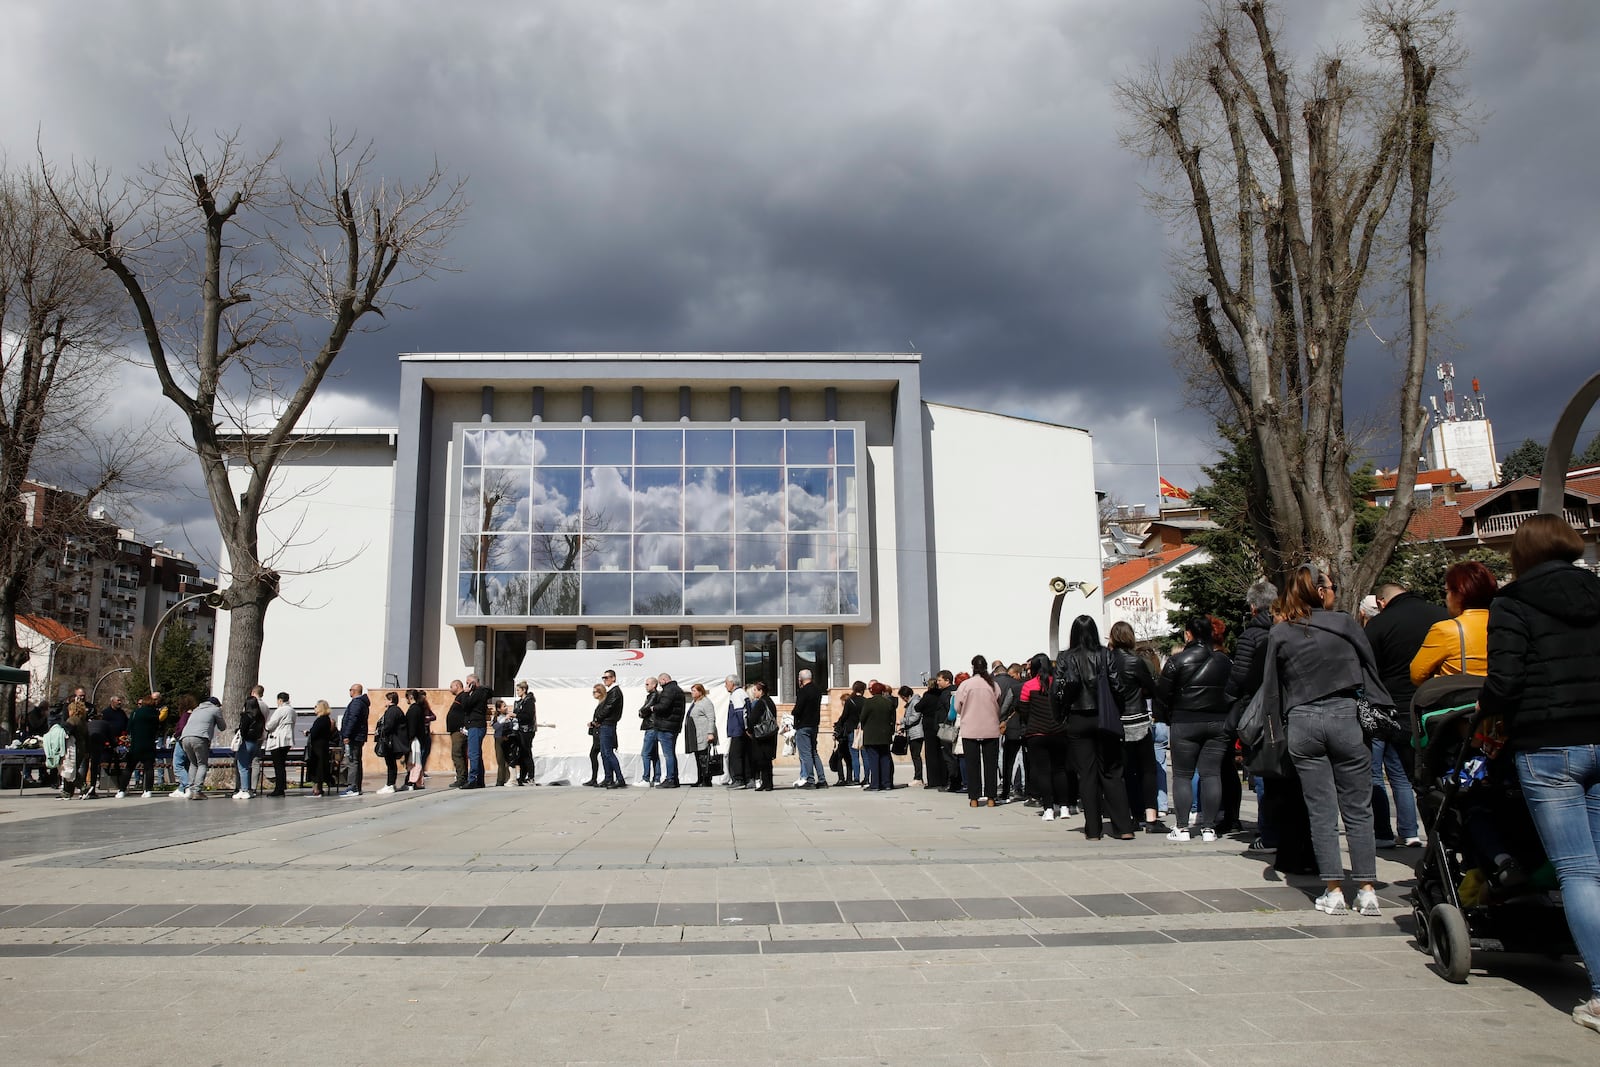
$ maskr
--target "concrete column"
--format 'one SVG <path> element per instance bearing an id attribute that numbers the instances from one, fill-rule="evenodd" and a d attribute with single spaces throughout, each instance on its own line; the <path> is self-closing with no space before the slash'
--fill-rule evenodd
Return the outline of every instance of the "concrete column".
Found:
<path id="1" fill-rule="evenodd" d="M 636 385 L 631 388 L 632 414 L 631 422 L 638 423 L 643 421 L 644 391 L 642 386 Z"/>
<path id="2" fill-rule="evenodd" d="M 730 386 L 729 394 L 730 421 L 735 422 L 741 421 L 742 398 L 742 386 Z"/>
<path id="3" fill-rule="evenodd" d="M 779 630 L 779 672 L 778 683 L 779 695 L 777 699 L 781 702 L 793 702 L 797 690 L 795 644 L 795 629 L 793 625 L 780 625 Z"/>
<path id="4" fill-rule="evenodd" d="M 486 674 L 487 656 L 487 627 L 477 625 L 474 629 L 473 652 L 473 672 L 485 685 L 489 684 Z"/>
<path id="5" fill-rule="evenodd" d="M 530 652 L 540 650 L 543 644 L 543 636 L 542 627 L 535 625 L 530 625 L 526 628 L 525 645 L 525 652 Z"/>
<path id="6" fill-rule="evenodd" d="M 744 648 L 743 635 L 743 627 L 739 625 L 731 625 L 728 629 L 728 643 L 734 648 L 735 672 L 742 686 L 743 681 Z"/>
<path id="7" fill-rule="evenodd" d="M 593 643 L 593 630 L 591 626 L 583 624 L 576 626 L 576 635 L 575 644 L 577 649 L 588 649 L 592 647 Z"/>
<path id="8" fill-rule="evenodd" d="M 485 423 L 492 422 L 494 418 L 494 407 L 495 389 L 491 386 L 483 386 L 481 392 L 481 421 Z"/>
<path id="9" fill-rule="evenodd" d="M 829 647 L 829 675 L 831 688 L 848 687 L 851 680 L 847 677 L 844 644 L 844 626 L 833 624 L 830 628 Z"/>
<path id="10" fill-rule="evenodd" d="M 685 385 L 679 387 L 680 422 L 691 422 L 691 387 Z"/>
<path id="11" fill-rule="evenodd" d="M 838 392 L 836 387 L 831 386 L 824 389 L 824 416 L 827 422 L 837 421 L 838 403 Z"/>
<path id="12" fill-rule="evenodd" d="M 680 647 L 692 647 L 694 643 L 694 627 L 687 625 L 681 625 L 678 629 Z"/>
<path id="13" fill-rule="evenodd" d="M 637 649 L 643 646 L 644 631 L 642 625 L 630 624 L 627 629 L 627 647 L 631 649 Z"/>
<path id="14" fill-rule="evenodd" d="M 779 421 L 784 422 L 790 421 L 791 396 L 791 386 L 781 386 L 778 390 L 778 411 Z"/>
<path id="15" fill-rule="evenodd" d="M 581 422 L 588 423 L 593 421 L 594 399 L 594 387 L 585 385 L 581 389 Z"/>
<path id="16" fill-rule="evenodd" d="M 545 401 L 545 388 L 541 386 L 534 386 L 531 391 L 532 395 L 531 421 L 537 423 L 543 421 Z"/>

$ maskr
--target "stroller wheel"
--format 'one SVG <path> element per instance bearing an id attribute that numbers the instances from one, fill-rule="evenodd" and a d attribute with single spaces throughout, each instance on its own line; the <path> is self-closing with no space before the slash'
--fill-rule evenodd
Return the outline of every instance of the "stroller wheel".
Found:
<path id="1" fill-rule="evenodd" d="M 1435 906 L 1430 913 L 1428 935 L 1433 957 L 1447 981 L 1458 984 L 1466 982 L 1471 966 L 1471 943 L 1465 920 L 1460 910 L 1453 905 L 1441 903 Z"/>
<path id="2" fill-rule="evenodd" d="M 1419 950 L 1423 952 L 1431 952 L 1431 941 L 1429 929 L 1428 915 L 1420 903 L 1413 906 L 1414 939 Z"/>

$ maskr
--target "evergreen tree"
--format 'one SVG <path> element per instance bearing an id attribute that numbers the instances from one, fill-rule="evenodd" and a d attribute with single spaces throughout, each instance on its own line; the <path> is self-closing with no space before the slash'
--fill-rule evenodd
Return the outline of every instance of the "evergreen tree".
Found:
<path id="1" fill-rule="evenodd" d="M 1260 499 L 1253 480 L 1249 437 L 1230 427 L 1218 426 L 1225 446 L 1216 464 L 1201 467 L 1208 483 L 1196 488 L 1190 504 L 1206 510 L 1219 529 L 1192 533 L 1186 540 L 1207 552 L 1209 562 L 1180 567 L 1173 573 L 1169 596 L 1182 608 L 1168 613 L 1175 639 L 1181 639 L 1184 620 L 1197 613 L 1212 615 L 1228 623 L 1230 644 L 1244 615 L 1243 597 L 1247 587 L 1261 576 L 1261 557 L 1254 544 L 1254 531 L 1248 514 L 1252 499 Z"/>
<path id="2" fill-rule="evenodd" d="M 1541 475 L 1546 456 L 1546 446 L 1531 439 L 1526 439 L 1501 461 L 1502 485 L 1508 484 L 1521 477 L 1530 475 L 1537 478 Z"/>
<path id="3" fill-rule="evenodd" d="M 199 699 L 210 694 L 212 667 L 211 653 L 195 636 L 192 627 L 182 619 L 174 619 L 166 626 L 155 654 L 155 671 L 165 702 L 187 692 Z M 130 704 L 152 690 L 145 666 L 148 660 L 148 634 L 140 644 L 138 660 L 127 678 L 125 692 Z"/>

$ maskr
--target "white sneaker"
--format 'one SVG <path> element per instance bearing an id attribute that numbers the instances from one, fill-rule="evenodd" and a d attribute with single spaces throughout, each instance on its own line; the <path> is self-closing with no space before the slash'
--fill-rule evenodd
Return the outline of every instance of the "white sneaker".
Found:
<path id="1" fill-rule="evenodd" d="M 248 791 L 243 790 L 239 790 L 231 797 L 236 800 L 249 800 L 251 795 Z"/>
<path id="2" fill-rule="evenodd" d="M 1374 890 L 1362 888 L 1358 890 L 1355 905 L 1356 912 L 1363 916 L 1376 917 L 1380 915 L 1379 901 Z"/>
<path id="3" fill-rule="evenodd" d="M 1179 827 L 1171 830 L 1167 836 L 1167 840 L 1178 842 L 1187 842 L 1191 840 L 1190 834 L 1187 828 L 1183 827 Z"/>
<path id="4" fill-rule="evenodd" d="M 1218 839 L 1214 830 L 1209 828 L 1201 830 L 1201 842 L 1214 842 Z"/>
<path id="5" fill-rule="evenodd" d="M 145 799 L 149 799 L 153 797 L 153 792 L 147 790 L 141 794 L 141 798 Z"/>
<path id="6" fill-rule="evenodd" d="M 125 791 L 119 789 L 115 794 L 115 799 L 124 799 L 126 795 Z"/>
<path id="7" fill-rule="evenodd" d="M 387 786 L 381 788 L 377 791 L 377 795 L 390 795 L 395 793 L 396 791 L 394 787 L 385 785 Z"/>
<path id="8" fill-rule="evenodd" d="M 171 793 L 170 797 L 174 799 L 188 799 L 188 791 L 184 789 L 178 789 Z"/>
<path id="9" fill-rule="evenodd" d="M 359 797 L 363 794 L 357 790 L 346 790 L 338 794 L 341 797 Z"/>
<path id="10" fill-rule="evenodd" d="M 1349 914 L 1349 908 L 1341 889 L 1333 889 L 1327 891 L 1315 900 L 1315 909 L 1330 915 L 1344 915 Z"/>
<path id="11" fill-rule="evenodd" d="M 1043 809 L 1040 816 L 1041 820 L 1047 822 L 1055 820 L 1056 816 L 1053 809 L 1048 807 Z"/>

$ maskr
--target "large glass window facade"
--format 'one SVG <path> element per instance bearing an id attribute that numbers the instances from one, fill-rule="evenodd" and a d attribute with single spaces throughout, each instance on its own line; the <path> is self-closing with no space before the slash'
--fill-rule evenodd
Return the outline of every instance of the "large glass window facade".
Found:
<path id="1" fill-rule="evenodd" d="M 681 618 L 866 619 L 859 447 L 860 425 L 828 424 L 651 426 L 533 425 L 464 426 L 458 429 L 455 620 Z"/>

